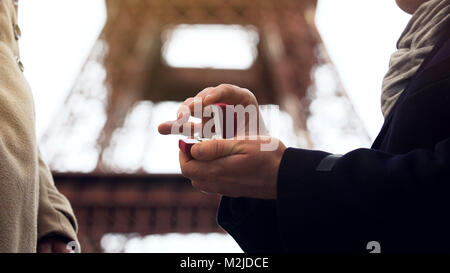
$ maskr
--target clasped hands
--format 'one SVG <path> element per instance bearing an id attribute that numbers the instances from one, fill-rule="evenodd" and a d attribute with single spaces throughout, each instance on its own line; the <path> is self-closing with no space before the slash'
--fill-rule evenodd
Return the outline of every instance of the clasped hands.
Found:
<path id="1" fill-rule="evenodd" d="M 277 199 L 277 183 L 279 166 L 284 152 L 286 148 L 282 142 L 266 135 L 258 135 L 256 136 L 248 136 L 231 139 L 213 139 L 195 144 L 191 150 L 192 158 L 180 151 L 179 158 L 182 174 L 191 180 L 194 187 L 206 193 L 218 194 L 230 197 L 242 197 L 264 199 Z M 189 109 L 192 115 L 194 111 L 194 101 L 201 100 L 203 108 L 219 103 L 225 103 L 231 105 L 241 105 L 245 107 L 252 105 L 259 109 L 256 97 L 249 90 L 228 84 L 223 84 L 216 87 L 206 88 L 193 98 L 188 98 L 182 105 L 180 109 Z M 172 127 L 180 124 L 180 120 L 186 120 L 180 110 L 176 120 L 163 123 L 159 126 L 158 130 L 161 134 L 166 135 L 173 133 Z M 278 143 L 270 152 L 260 148 L 266 143 Z M 188 125 L 193 127 L 205 125 L 205 118 L 201 123 Z M 264 125 L 258 109 L 258 124 Z"/>

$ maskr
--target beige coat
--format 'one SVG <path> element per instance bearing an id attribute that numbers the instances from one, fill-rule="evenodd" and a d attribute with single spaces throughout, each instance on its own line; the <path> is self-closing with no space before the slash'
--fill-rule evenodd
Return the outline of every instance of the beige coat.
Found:
<path id="1" fill-rule="evenodd" d="M 47 166 L 41 159 L 37 146 L 35 131 L 35 118 L 33 99 L 30 89 L 23 75 L 19 57 L 18 42 L 20 30 L 17 26 L 17 0 L 0 0 L 0 252 L 36 252 L 37 241 L 45 235 L 58 234 L 76 241 L 76 221 L 71 207 L 67 199 L 55 188 L 52 176 Z"/>

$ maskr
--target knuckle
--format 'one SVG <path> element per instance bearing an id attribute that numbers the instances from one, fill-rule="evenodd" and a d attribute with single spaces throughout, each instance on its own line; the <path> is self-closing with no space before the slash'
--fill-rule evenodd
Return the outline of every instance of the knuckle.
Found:
<path id="1" fill-rule="evenodd" d="M 223 83 L 219 85 L 218 88 L 226 89 L 230 89 L 233 87 L 231 85 L 226 83 Z"/>
<path id="2" fill-rule="evenodd" d="M 202 92 L 207 92 L 215 88 L 211 87 L 207 87 L 203 89 Z"/>
<path id="3" fill-rule="evenodd" d="M 186 105 L 185 106 L 190 104 L 194 99 L 193 97 L 190 97 L 188 98 L 184 101 L 182 105 Z"/>
<path id="4" fill-rule="evenodd" d="M 256 97 L 252 91 L 248 89 L 244 89 L 250 96 L 251 97 L 255 99 L 256 101 Z"/>

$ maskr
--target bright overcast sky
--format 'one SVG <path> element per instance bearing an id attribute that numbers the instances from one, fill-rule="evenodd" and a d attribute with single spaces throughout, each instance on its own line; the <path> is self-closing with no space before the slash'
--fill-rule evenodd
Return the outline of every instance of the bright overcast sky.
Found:
<path id="1" fill-rule="evenodd" d="M 351 99 L 358 113 L 361 117 L 372 138 L 375 138 L 381 128 L 383 121 L 380 104 L 381 88 L 382 80 L 388 68 L 390 56 L 396 49 L 395 44 L 409 20 L 410 16 L 399 9 L 396 5 L 394 0 L 381 0 L 377 1 L 365 0 L 320 0 L 316 22 L 329 53 L 339 72 L 345 88 Z"/>

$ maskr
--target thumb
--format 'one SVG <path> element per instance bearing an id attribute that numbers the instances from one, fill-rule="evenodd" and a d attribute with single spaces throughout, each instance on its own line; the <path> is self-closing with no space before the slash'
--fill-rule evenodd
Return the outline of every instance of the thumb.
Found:
<path id="1" fill-rule="evenodd" d="M 192 148 L 191 152 L 192 158 L 203 161 L 210 161 L 229 156 L 235 154 L 239 154 L 239 141 L 230 139 L 218 139 L 216 140 L 210 140 L 200 143 L 195 144 Z"/>

